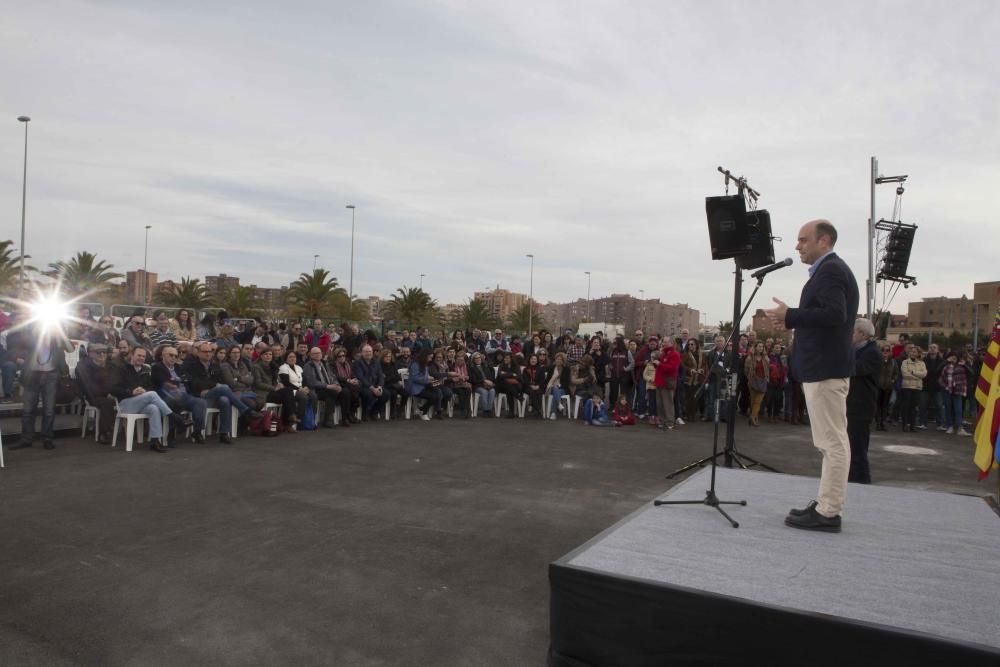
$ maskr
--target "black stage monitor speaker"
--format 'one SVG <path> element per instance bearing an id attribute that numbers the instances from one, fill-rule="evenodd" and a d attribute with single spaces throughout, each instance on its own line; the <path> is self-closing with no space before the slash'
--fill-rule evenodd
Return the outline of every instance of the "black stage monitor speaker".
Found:
<path id="1" fill-rule="evenodd" d="M 738 268 L 746 270 L 754 269 L 775 264 L 772 232 L 769 212 L 765 210 L 753 210 L 748 212 L 746 216 L 751 250 L 748 254 L 736 257 L 736 264 Z"/>
<path id="2" fill-rule="evenodd" d="M 746 220 L 746 212 L 744 198 L 741 195 L 706 197 L 706 210 L 713 261 L 727 259 L 748 254 L 752 249 L 749 237 L 749 231 Z"/>

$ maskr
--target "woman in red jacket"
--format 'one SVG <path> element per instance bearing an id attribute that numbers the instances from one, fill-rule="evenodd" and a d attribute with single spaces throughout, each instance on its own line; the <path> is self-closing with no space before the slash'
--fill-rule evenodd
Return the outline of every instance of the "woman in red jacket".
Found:
<path id="1" fill-rule="evenodd" d="M 657 412 L 660 428 L 674 429 L 674 396 L 677 385 L 678 375 L 681 359 L 670 338 L 664 338 L 664 347 L 660 350 L 661 354 L 660 359 L 653 362 L 656 367 L 654 383 L 656 388 Z"/>

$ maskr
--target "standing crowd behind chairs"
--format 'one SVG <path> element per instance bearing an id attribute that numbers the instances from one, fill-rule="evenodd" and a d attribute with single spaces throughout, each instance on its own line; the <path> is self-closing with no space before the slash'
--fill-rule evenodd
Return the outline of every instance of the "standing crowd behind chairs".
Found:
<path id="1" fill-rule="evenodd" d="M 632 337 L 557 335 L 543 329 L 526 338 L 475 329 L 431 336 L 426 328 L 380 334 L 349 324 L 254 322 L 235 327 L 222 313 L 197 320 L 194 311 L 181 308 L 172 318 L 162 311 L 134 314 L 119 331 L 108 315 L 93 321 L 88 311 L 70 325 L 66 336 L 80 343 L 74 376 L 81 396 L 100 413 L 98 441 L 109 444 L 119 411 L 147 415 L 152 450 L 166 453 L 187 430 L 195 442 L 205 442 L 210 413 L 218 416 L 219 441 L 229 444 L 241 424 L 258 429 L 266 409 L 277 430 L 289 432 L 320 427 L 343 426 L 401 416 L 443 419 L 452 414 L 555 419 L 569 411 L 593 425 L 647 424 L 669 430 L 693 420 L 713 421 L 718 380 L 729 369 L 737 374 L 736 409 L 755 427 L 762 421 L 804 424 L 807 417 L 801 385 L 789 365 L 790 349 L 782 340 L 758 340 L 754 331 L 740 336 L 735 348 L 718 335 L 705 351 L 686 329 L 674 340 L 636 331 Z M 901 336 L 896 346 L 883 345 L 875 425 L 880 430 L 897 421 L 905 431 L 922 431 L 932 419 L 941 431 L 962 435 L 981 361 L 968 350 L 941 352 L 932 344 L 925 353 Z M 42 340 L 32 328 L 15 328 L 7 336 L 1 363 L 4 400 L 10 402 L 19 379 L 25 399 L 22 439 L 10 449 L 31 445 L 38 399 L 43 403 L 42 439 L 51 449 L 56 379 L 70 375 L 65 355 L 75 349 L 51 335 Z M 723 400 L 719 417 L 726 420 L 730 410 Z"/>

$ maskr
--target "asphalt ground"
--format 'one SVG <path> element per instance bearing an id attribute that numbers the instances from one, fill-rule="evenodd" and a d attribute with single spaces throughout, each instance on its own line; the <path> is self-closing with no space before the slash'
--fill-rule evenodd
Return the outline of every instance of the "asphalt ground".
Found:
<path id="1" fill-rule="evenodd" d="M 233 446 L 185 444 L 165 455 L 140 447 L 131 454 L 70 436 L 57 438 L 55 451 L 32 448 L 5 453 L 8 467 L 0 473 L 0 665 L 544 665 L 548 641 L 548 564 L 677 483 L 663 475 L 712 451 L 712 424 L 695 422 L 668 432 L 649 427 L 595 428 L 576 422 L 479 418 L 474 420 L 388 422 L 266 438 L 243 436 Z M 932 431 L 911 433 L 873 433 L 871 460 L 875 483 L 980 495 L 996 492 L 996 477 L 978 483 L 971 440 Z M 818 477 L 820 457 L 810 444 L 808 427 L 766 423 L 754 429 L 739 421 L 736 436 L 739 450 L 785 472 Z M 710 508 L 694 507 L 676 511 L 705 512 L 704 521 L 722 521 Z M 905 453 L 883 449 L 900 445 L 930 451 Z M 788 507 L 804 505 L 810 498 L 788 498 Z M 844 521 L 850 522 L 850 491 Z"/>

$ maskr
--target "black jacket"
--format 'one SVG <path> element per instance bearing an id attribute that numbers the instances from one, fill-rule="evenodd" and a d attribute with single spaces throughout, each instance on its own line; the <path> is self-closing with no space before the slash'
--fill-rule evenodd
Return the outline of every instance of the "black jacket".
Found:
<path id="1" fill-rule="evenodd" d="M 212 363 L 207 369 L 195 355 L 191 355 L 183 362 L 179 375 L 185 380 L 189 392 L 198 398 L 203 392 L 215 388 L 217 384 L 223 383 L 219 368 Z"/>
<path id="2" fill-rule="evenodd" d="M 106 398 L 111 392 L 111 374 L 108 366 L 99 366 L 90 356 L 82 358 L 76 368 L 76 376 L 88 401 L 93 404 L 97 398 Z"/>
<path id="3" fill-rule="evenodd" d="M 469 365 L 469 374 L 470 382 L 474 388 L 481 387 L 486 379 L 495 382 L 495 379 L 492 367 L 486 364 L 478 366 L 476 365 Z"/>
<path id="4" fill-rule="evenodd" d="M 385 385 L 386 378 L 384 376 L 380 362 L 374 358 L 369 362 L 366 362 L 363 357 L 359 357 L 353 361 L 353 371 L 354 377 L 360 381 L 362 388 L 381 387 Z"/>
<path id="5" fill-rule="evenodd" d="M 923 381 L 923 390 L 932 393 L 936 392 L 940 390 L 939 379 L 940 374 L 947 362 L 940 353 L 935 357 L 927 356 L 923 357 L 924 362 L 927 369 L 927 374 Z"/>
<path id="6" fill-rule="evenodd" d="M 848 378 L 853 375 L 855 363 L 853 332 L 859 304 L 859 290 L 854 276 L 849 267 L 834 253 L 830 253 L 821 263 L 803 288 L 798 308 L 788 308 L 785 318 L 785 328 L 794 329 L 793 365 L 798 382 L 813 382 L 837 378 Z"/>
<path id="7" fill-rule="evenodd" d="M 873 419 L 877 405 L 879 377 L 882 369 L 882 356 L 878 343 L 870 341 L 855 351 L 855 368 L 850 380 L 850 387 L 847 399 L 847 415 L 849 420 L 867 423 Z"/>
<path id="8" fill-rule="evenodd" d="M 135 389 L 141 387 L 148 391 L 154 391 L 150 366 L 145 364 L 137 371 L 131 364 L 115 366 L 112 371 L 110 393 L 120 400 L 132 397 Z"/>

